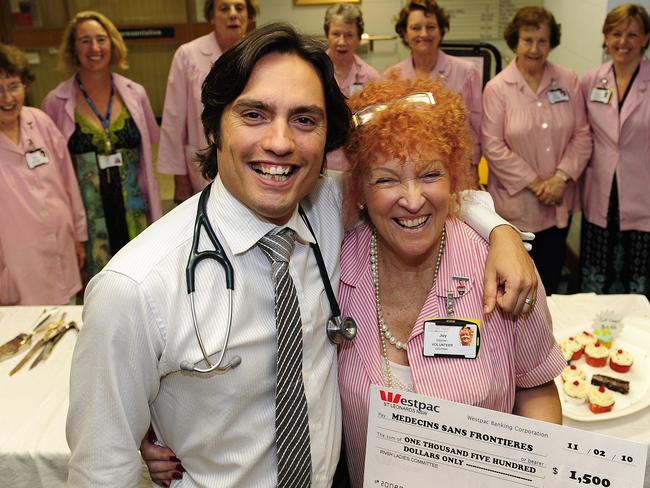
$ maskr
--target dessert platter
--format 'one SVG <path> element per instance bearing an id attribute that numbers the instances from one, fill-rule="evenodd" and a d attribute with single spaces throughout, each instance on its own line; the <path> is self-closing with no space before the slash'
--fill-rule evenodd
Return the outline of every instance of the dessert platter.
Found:
<path id="1" fill-rule="evenodd" d="M 564 416 L 577 421 L 596 421 L 617 418 L 634 413 L 650 405 L 650 319 L 618 318 L 611 312 L 605 311 L 598 314 L 594 320 L 593 324 L 562 329 L 555 335 L 567 363 L 567 368 L 555 380 L 559 392 Z"/>

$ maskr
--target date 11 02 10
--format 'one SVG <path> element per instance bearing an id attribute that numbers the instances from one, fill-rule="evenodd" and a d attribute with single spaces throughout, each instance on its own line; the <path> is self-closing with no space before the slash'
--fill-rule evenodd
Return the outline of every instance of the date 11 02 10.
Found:
<path id="1" fill-rule="evenodd" d="M 594 449 L 587 452 L 599 457 L 606 457 L 606 451 L 598 449 Z M 621 462 L 629 463 L 633 463 L 633 457 L 628 455 L 623 454 L 619 457 Z M 567 446 L 567 449 L 575 451 L 578 451 L 578 444 L 569 442 Z M 614 458 L 611 459 L 614 460 Z"/>

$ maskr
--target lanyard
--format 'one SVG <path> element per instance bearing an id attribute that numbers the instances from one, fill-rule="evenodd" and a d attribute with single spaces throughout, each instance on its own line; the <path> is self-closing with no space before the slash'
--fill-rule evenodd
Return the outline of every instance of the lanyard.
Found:
<path id="1" fill-rule="evenodd" d="M 111 151 L 110 124 L 113 98 L 114 96 L 114 83 L 111 75 L 111 90 L 106 115 L 104 118 L 88 94 L 77 72 L 75 79 L 85 100 L 88 104 L 101 123 L 106 135 L 105 151 L 108 155 Z"/>

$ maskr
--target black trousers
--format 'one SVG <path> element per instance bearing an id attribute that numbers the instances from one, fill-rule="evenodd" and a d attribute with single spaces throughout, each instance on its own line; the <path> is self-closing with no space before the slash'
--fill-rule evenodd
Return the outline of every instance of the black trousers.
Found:
<path id="1" fill-rule="evenodd" d="M 562 268 L 566 258 L 566 240 L 569 229 L 569 224 L 567 227 L 562 229 L 554 227 L 535 233 L 535 238 L 532 242 L 532 249 L 530 253 L 531 257 L 534 261 L 539 273 L 547 295 L 557 293 L 558 286 L 560 281 Z"/>

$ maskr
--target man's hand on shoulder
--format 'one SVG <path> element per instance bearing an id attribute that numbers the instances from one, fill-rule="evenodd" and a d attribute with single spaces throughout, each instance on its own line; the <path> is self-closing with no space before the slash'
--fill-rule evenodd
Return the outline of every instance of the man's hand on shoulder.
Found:
<path id="1" fill-rule="evenodd" d="M 491 313 L 497 305 L 504 311 L 513 315 L 518 315 L 529 310 L 533 305 L 525 304 L 526 297 L 534 299 L 537 295 L 538 280 L 534 263 L 525 249 L 519 235 L 511 226 L 501 225 L 494 228 L 490 234 L 490 248 L 486 261 L 483 300 L 485 313 Z"/>

